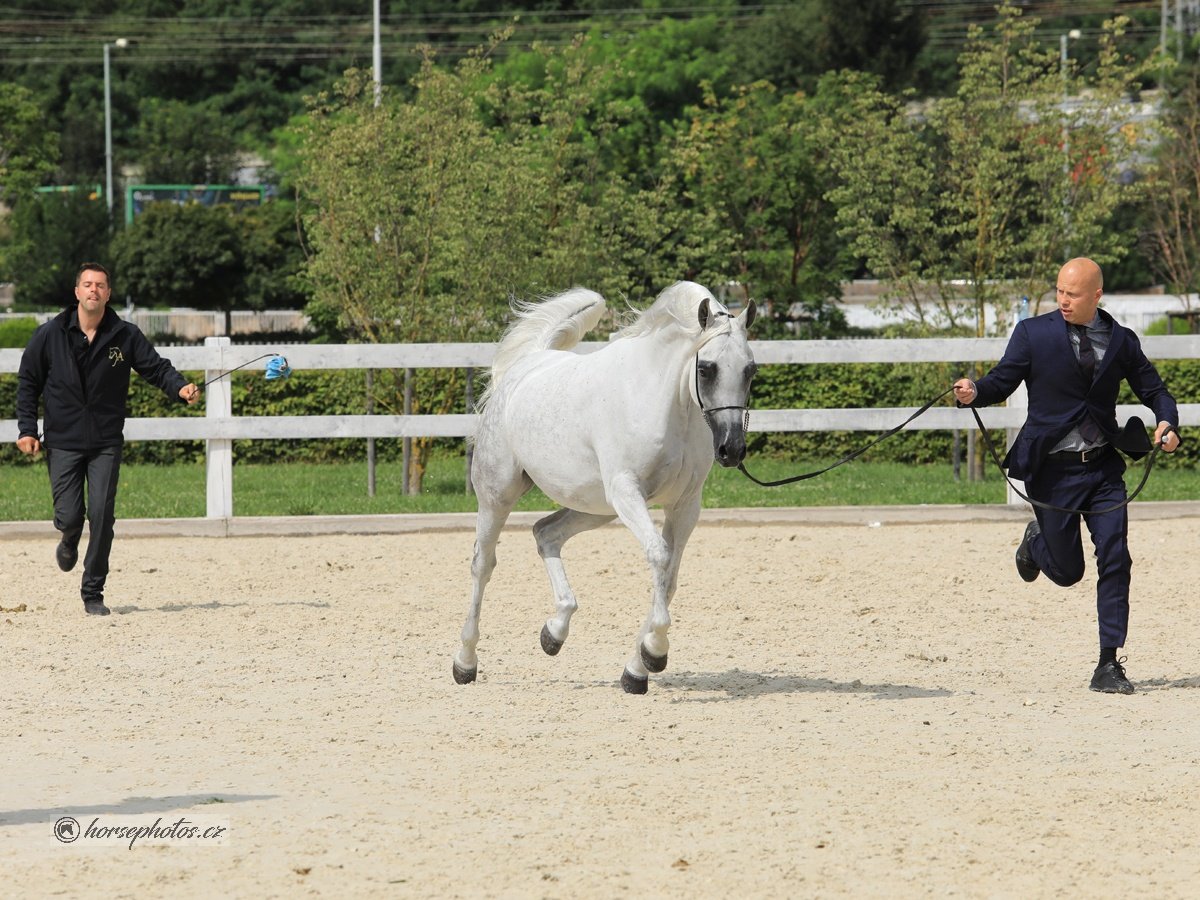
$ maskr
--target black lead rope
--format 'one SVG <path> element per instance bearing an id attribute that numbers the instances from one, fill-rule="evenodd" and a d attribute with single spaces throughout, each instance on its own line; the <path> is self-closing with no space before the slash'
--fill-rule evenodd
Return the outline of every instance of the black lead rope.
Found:
<path id="1" fill-rule="evenodd" d="M 777 487 L 816 477 L 825 473 L 856 458 L 883 441 L 900 431 L 908 424 L 923 414 L 953 390 L 953 386 L 928 402 L 899 425 L 889 430 L 869 443 L 832 464 L 819 470 L 774 481 L 761 481 L 754 476 L 745 468 L 744 464 L 739 464 L 738 469 L 750 480 L 763 487 Z"/>
<path id="2" fill-rule="evenodd" d="M 970 407 L 985 445 L 994 462 L 1010 487 L 1018 496 L 1035 507 L 1070 514 L 1079 514 L 1085 516 L 1101 515 L 1116 511 L 1126 506 L 1136 498 L 1146 484 L 1162 446 L 1161 441 L 1153 444 L 1145 458 L 1143 475 L 1135 490 L 1122 501 L 1106 508 L 1086 510 L 1062 507 L 1032 499 L 1016 487 L 1005 471 L 994 444 L 982 422 L 977 409 Z M 1174 426 L 1168 426 L 1162 438 L 1172 432 L 1178 433 Z"/>
<path id="3" fill-rule="evenodd" d="M 1071 514 L 1078 514 L 1087 516 L 1104 514 L 1118 510 L 1128 505 L 1140 493 L 1147 482 L 1161 448 L 1161 443 L 1155 443 L 1146 457 L 1142 478 L 1135 490 L 1123 501 L 1107 508 L 1094 510 L 1064 508 L 1032 499 L 1016 487 L 1006 473 L 995 447 L 977 410 L 970 407 L 985 445 L 996 466 L 1015 493 L 1027 502 L 1036 507 Z M 898 425 L 834 463 L 822 469 L 774 481 L 760 481 L 748 471 L 743 463 L 738 465 L 738 470 L 753 482 L 764 487 L 777 487 L 816 477 L 856 458 L 901 430 L 953 391 L 952 387 L 935 397 Z M 1170 425 L 1163 436 L 1173 431 L 1178 435 L 1176 427 Z"/>

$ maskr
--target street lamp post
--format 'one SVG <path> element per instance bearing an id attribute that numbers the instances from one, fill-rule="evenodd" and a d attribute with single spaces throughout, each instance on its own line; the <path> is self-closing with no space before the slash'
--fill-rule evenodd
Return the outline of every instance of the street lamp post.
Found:
<path id="1" fill-rule="evenodd" d="M 1070 154 L 1069 115 L 1068 111 L 1069 99 L 1068 40 L 1074 40 L 1081 37 L 1081 30 L 1073 29 L 1060 35 L 1060 66 L 1062 81 L 1062 101 L 1063 123 L 1062 138 L 1064 158 L 1064 192 L 1063 203 L 1064 235 L 1069 236 L 1070 206 Z M 1070 248 L 1066 246 L 1066 257 L 1070 258 Z"/>
<path id="2" fill-rule="evenodd" d="M 110 48 L 114 46 L 119 49 L 127 46 L 128 41 L 124 38 L 120 38 L 112 42 L 103 44 L 104 99 L 105 123 L 105 163 L 106 173 L 105 194 L 110 221 L 114 209 L 113 186 L 111 100 L 110 54 Z"/>

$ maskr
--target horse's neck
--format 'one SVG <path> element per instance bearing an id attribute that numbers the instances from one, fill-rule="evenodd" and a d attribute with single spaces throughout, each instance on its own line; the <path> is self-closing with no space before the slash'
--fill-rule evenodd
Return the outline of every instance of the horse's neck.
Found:
<path id="1" fill-rule="evenodd" d="M 654 405 L 660 401 L 665 408 L 675 408 L 684 412 L 688 417 L 693 412 L 700 413 L 695 396 L 695 347 L 692 341 L 678 336 L 658 334 L 631 339 L 640 343 L 639 353 L 646 361 L 647 368 L 644 374 L 653 376 L 641 378 L 636 384 L 647 405 Z"/>

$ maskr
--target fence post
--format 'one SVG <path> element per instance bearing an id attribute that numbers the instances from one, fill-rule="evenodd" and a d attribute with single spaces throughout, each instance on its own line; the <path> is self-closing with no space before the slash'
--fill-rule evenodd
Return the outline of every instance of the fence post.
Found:
<path id="1" fill-rule="evenodd" d="M 207 499 L 207 518 L 231 518 L 233 514 L 232 471 L 232 439 L 207 439 L 206 445 Z M 205 370 L 205 382 L 215 379 L 205 390 L 206 418 L 232 418 L 231 384 L 227 378 L 218 378 L 224 370 L 225 355 L 222 351 L 218 356 L 219 367 L 214 370 Z M 224 349 L 231 345 L 230 337 L 207 337 L 205 341 L 205 347 Z"/>
<path id="2" fill-rule="evenodd" d="M 376 494 L 376 447 L 374 437 L 368 437 L 366 446 L 367 460 L 367 496 L 373 498 Z M 366 383 L 366 407 L 365 411 L 367 415 L 373 415 L 374 409 L 373 378 L 374 369 L 368 368 L 365 375 Z"/>
<path id="3" fill-rule="evenodd" d="M 473 443 L 472 439 L 467 438 L 465 444 L 465 491 L 467 495 L 474 495 L 474 489 L 472 481 Z M 466 411 L 469 415 L 475 412 L 474 387 L 474 368 L 469 366 L 466 369 Z"/>
<path id="4" fill-rule="evenodd" d="M 406 496 L 414 493 L 410 480 L 410 472 L 412 460 L 412 438 L 407 436 L 402 439 L 402 455 L 403 463 L 402 486 L 402 494 Z M 412 414 L 413 388 L 412 383 L 415 371 L 411 368 L 405 368 L 404 375 L 403 413 L 406 417 Z"/>

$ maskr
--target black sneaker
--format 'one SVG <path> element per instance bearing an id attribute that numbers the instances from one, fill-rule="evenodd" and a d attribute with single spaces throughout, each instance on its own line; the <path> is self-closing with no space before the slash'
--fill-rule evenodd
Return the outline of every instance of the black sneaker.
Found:
<path id="1" fill-rule="evenodd" d="M 1015 553 L 1015 559 L 1016 567 L 1021 578 L 1026 582 L 1032 582 L 1038 577 L 1040 570 L 1032 556 L 1030 546 L 1032 539 L 1040 533 L 1040 526 L 1035 519 L 1028 524 L 1021 543 Z"/>
<path id="2" fill-rule="evenodd" d="M 111 614 L 109 609 L 102 600 L 84 601 L 84 611 L 88 615 L 93 615 L 106 616 Z"/>
<path id="3" fill-rule="evenodd" d="M 1127 657 L 1123 657 L 1119 660 L 1111 661 L 1100 665 L 1096 668 L 1090 683 L 1090 690 L 1098 692 L 1110 693 L 1131 694 L 1135 692 L 1134 687 L 1127 678 L 1122 664 Z"/>
<path id="4" fill-rule="evenodd" d="M 78 556 L 78 547 L 69 545 L 64 541 L 60 541 L 56 549 L 56 560 L 59 567 L 62 571 L 67 572 L 71 571 L 75 567 Z"/>

